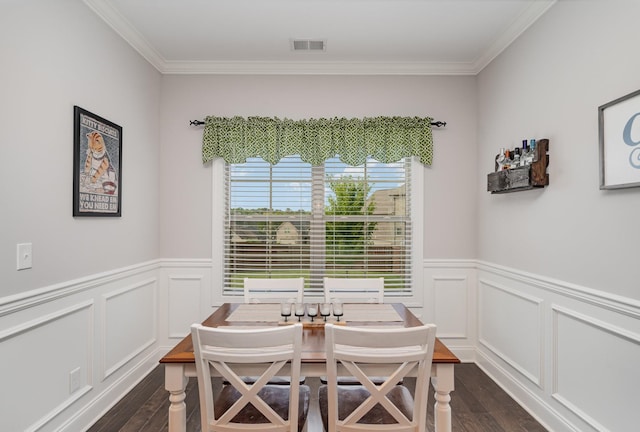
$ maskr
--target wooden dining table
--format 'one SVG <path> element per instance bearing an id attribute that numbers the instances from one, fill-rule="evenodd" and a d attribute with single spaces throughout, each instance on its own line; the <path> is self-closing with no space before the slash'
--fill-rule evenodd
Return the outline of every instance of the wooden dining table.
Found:
<path id="1" fill-rule="evenodd" d="M 169 394 L 169 405 L 168 432 L 186 432 L 186 416 L 185 391 L 189 378 L 196 376 L 192 339 L 190 333 L 159 361 L 165 368 L 165 387 Z M 431 374 L 431 383 L 435 392 L 435 401 L 434 420 L 436 432 L 451 432 L 451 419 L 450 394 L 454 389 L 454 365 L 461 361 L 436 337 Z M 423 324 L 404 304 L 373 304 L 353 306 L 361 315 L 357 318 L 346 310 L 341 322 L 343 325 L 372 326 L 380 327 L 393 326 L 413 327 Z M 225 303 L 201 323 L 206 326 L 215 327 L 227 326 L 248 327 L 276 326 L 284 324 L 279 314 L 280 306 L 273 304 L 265 304 L 263 309 L 272 311 L 268 318 L 260 317 L 260 308 L 247 311 L 242 308 L 250 308 L 245 304 Z M 312 323 L 305 317 L 303 335 L 301 375 L 309 377 L 326 376 L 326 360 L 323 318 L 316 318 Z M 295 317 L 287 322 L 296 322 Z M 391 314 L 396 314 L 385 320 Z"/>

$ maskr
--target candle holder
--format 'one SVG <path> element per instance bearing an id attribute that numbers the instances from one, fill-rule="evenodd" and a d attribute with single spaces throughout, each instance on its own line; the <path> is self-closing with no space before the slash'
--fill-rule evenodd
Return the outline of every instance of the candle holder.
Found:
<path id="1" fill-rule="evenodd" d="M 318 306 L 316 303 L 312 303 L 307 306 L 307 315 L 311 318 L 311 322 L 314 322 L 314 318 L 318 315 Z"/>
<path id="2" fill-rule="evenodd" d="M 294 313 L 297 318 L 298 316 L 298 322 L 300 322 L 302 318 L 305 314 L 305 304 L 303 303 L 296 303 Z"/>
<path id="3" fill-rule="evenodd" d="M 291 309 L 292 305 L 288 301 L 286 302 L 282 302 L 281 305 L 281 314 L 284 318 L 284 322 L 288 322 L 288 317 L 291 316 Z"/>
<path id="4" fill-rule="evenodd" d="M 329 303 L 321 303 L 320 306 L 320 314 L 325 322 L 327 321 L 327 317 L 331 314 L 331 304 Z"/>
<path id="5" fill-rule="evenodd" d="M 338 322 L 340 321 L 340 317 L 344 316 L 343 315 L 343 304 L 338 300 L 333 299 L 333 314 Z"/>

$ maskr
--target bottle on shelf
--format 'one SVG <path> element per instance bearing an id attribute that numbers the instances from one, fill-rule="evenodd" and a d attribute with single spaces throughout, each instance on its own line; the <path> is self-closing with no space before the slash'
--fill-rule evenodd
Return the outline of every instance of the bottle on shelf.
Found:
<path id="1" fill-rule="evenodd" d="M 499 154 L 496 155 L 495 160 L 494 168 L 496 172 L 530 165 L 537 160 L 535 148 L 536 148 L 536 139 L 526 140 L 522 140 L 522 146 L 521 148 L 517 146 L 513 149 L 509 149 L 501 148 Z"/>
<path id="2" fill-rule="evenodd" d="M 521 155 L 520 148 L 516 147 L 513 152 L 514 153 L 513 158 L 512 168 L 517 168 L 521 166 Z"/>
<path id="3" fill-rule="evenodd" d="M 504 163 L 505 159 L 505 148 L 501 148 L 499 154 L 496 156 L 495 161 L 495 172 L 503 170 Z"/>
<path id="4" fill-rule="evenodd" d="M 533 154 L 529 146 L 527 146 L 526 152 L 522 158 L 523 160 L 523 165 L 526 166 L 530 166 L 533 161 Z"/>
<path id="5" fill-rule="evenodd" d="M 528 164 L 528 158 L 527 160 L 529 149 L 527 140 L 522 140 L 522 146 L 521 150 L 520 157 L 521 166 L 527 166 Z"/>
<path id="6" fill-rule="evenodd" d="M 511 168 L 512 161 L 512 157 L 511 150 L 507 149 L 504 154 L 505 154 L 505 159 L 503 163 L 503 170 L 507 170 Z"/>
<path id="7" fill-rule="evenodd" d="M 529 148 L 530 146 L 531 159 L 531 163 L 535 162 L 539 159 L 537 157 L 536 144 L 536 140 L 534 139 L 530 139 Z"/>

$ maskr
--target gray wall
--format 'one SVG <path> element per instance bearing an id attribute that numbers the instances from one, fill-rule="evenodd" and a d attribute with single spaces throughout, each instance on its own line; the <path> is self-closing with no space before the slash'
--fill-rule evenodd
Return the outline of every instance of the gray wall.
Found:
<path id="1" fill-rule="evenodd" d="M 18 2 L 3 2 L 0 18 L 0 125 L 0 194 L 2 201 L 0 220 L 0 297 L 21 294 L 34 289 L 158 258 L 158 199 L 159 135 L 158 113 L 161 75 L 81 2 L 72 0 L 42 1 L 27 0 Z M 123 127 L 122 218 L 72 218 L 73 110 L 73 105 L 78 105 Z M 33 243 L 33 269 L 16 271 L 16 243 Z"/>
<path id="2" fill-rule="evenodd" d="M 557 3 L 507 50 L 478 75 L 478 175 L 477 179 L 479 259 L 618 295 L 640 300 L 637 267 L 640 233 L 635 222 L 640 212 L 640 188 L 611 191 L 599 191 L 598 126 L 598 106 L 640 89 L 640 58 L 638 54 L 638 19 L 640 15 L 640 2 L 561 1 Z M 550 186 L 542 190 L 491 196 L 486 190 L 486 174 L 493 170 L 493 159 L 501 147 L 511 147 L 524 138 L 550 138 Z"/>

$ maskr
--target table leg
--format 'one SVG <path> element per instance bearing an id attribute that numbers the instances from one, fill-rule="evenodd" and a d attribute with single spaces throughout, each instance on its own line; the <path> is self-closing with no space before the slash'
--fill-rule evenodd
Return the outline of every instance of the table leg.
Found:
<path id="1" fill-rule="evenodd" d="M 188 381 L 183 364 L 173 364 L 167 363 L 165 366 L 165 389 L 170 392 L 169 399 L 170 403 L 168 415 L 168 432 L 186 432 L 186 405 L 184 401 L 186 396 L 185 392 Z"/>
<path id="2" fill-rule="evenodd" d="M 431 381 L 435 391 L 434 422 L 435 432 L 452 432 L 451 420 L 450 392 L 454 390 L 454 365 L 441 363 L 433 366 Z"/>

